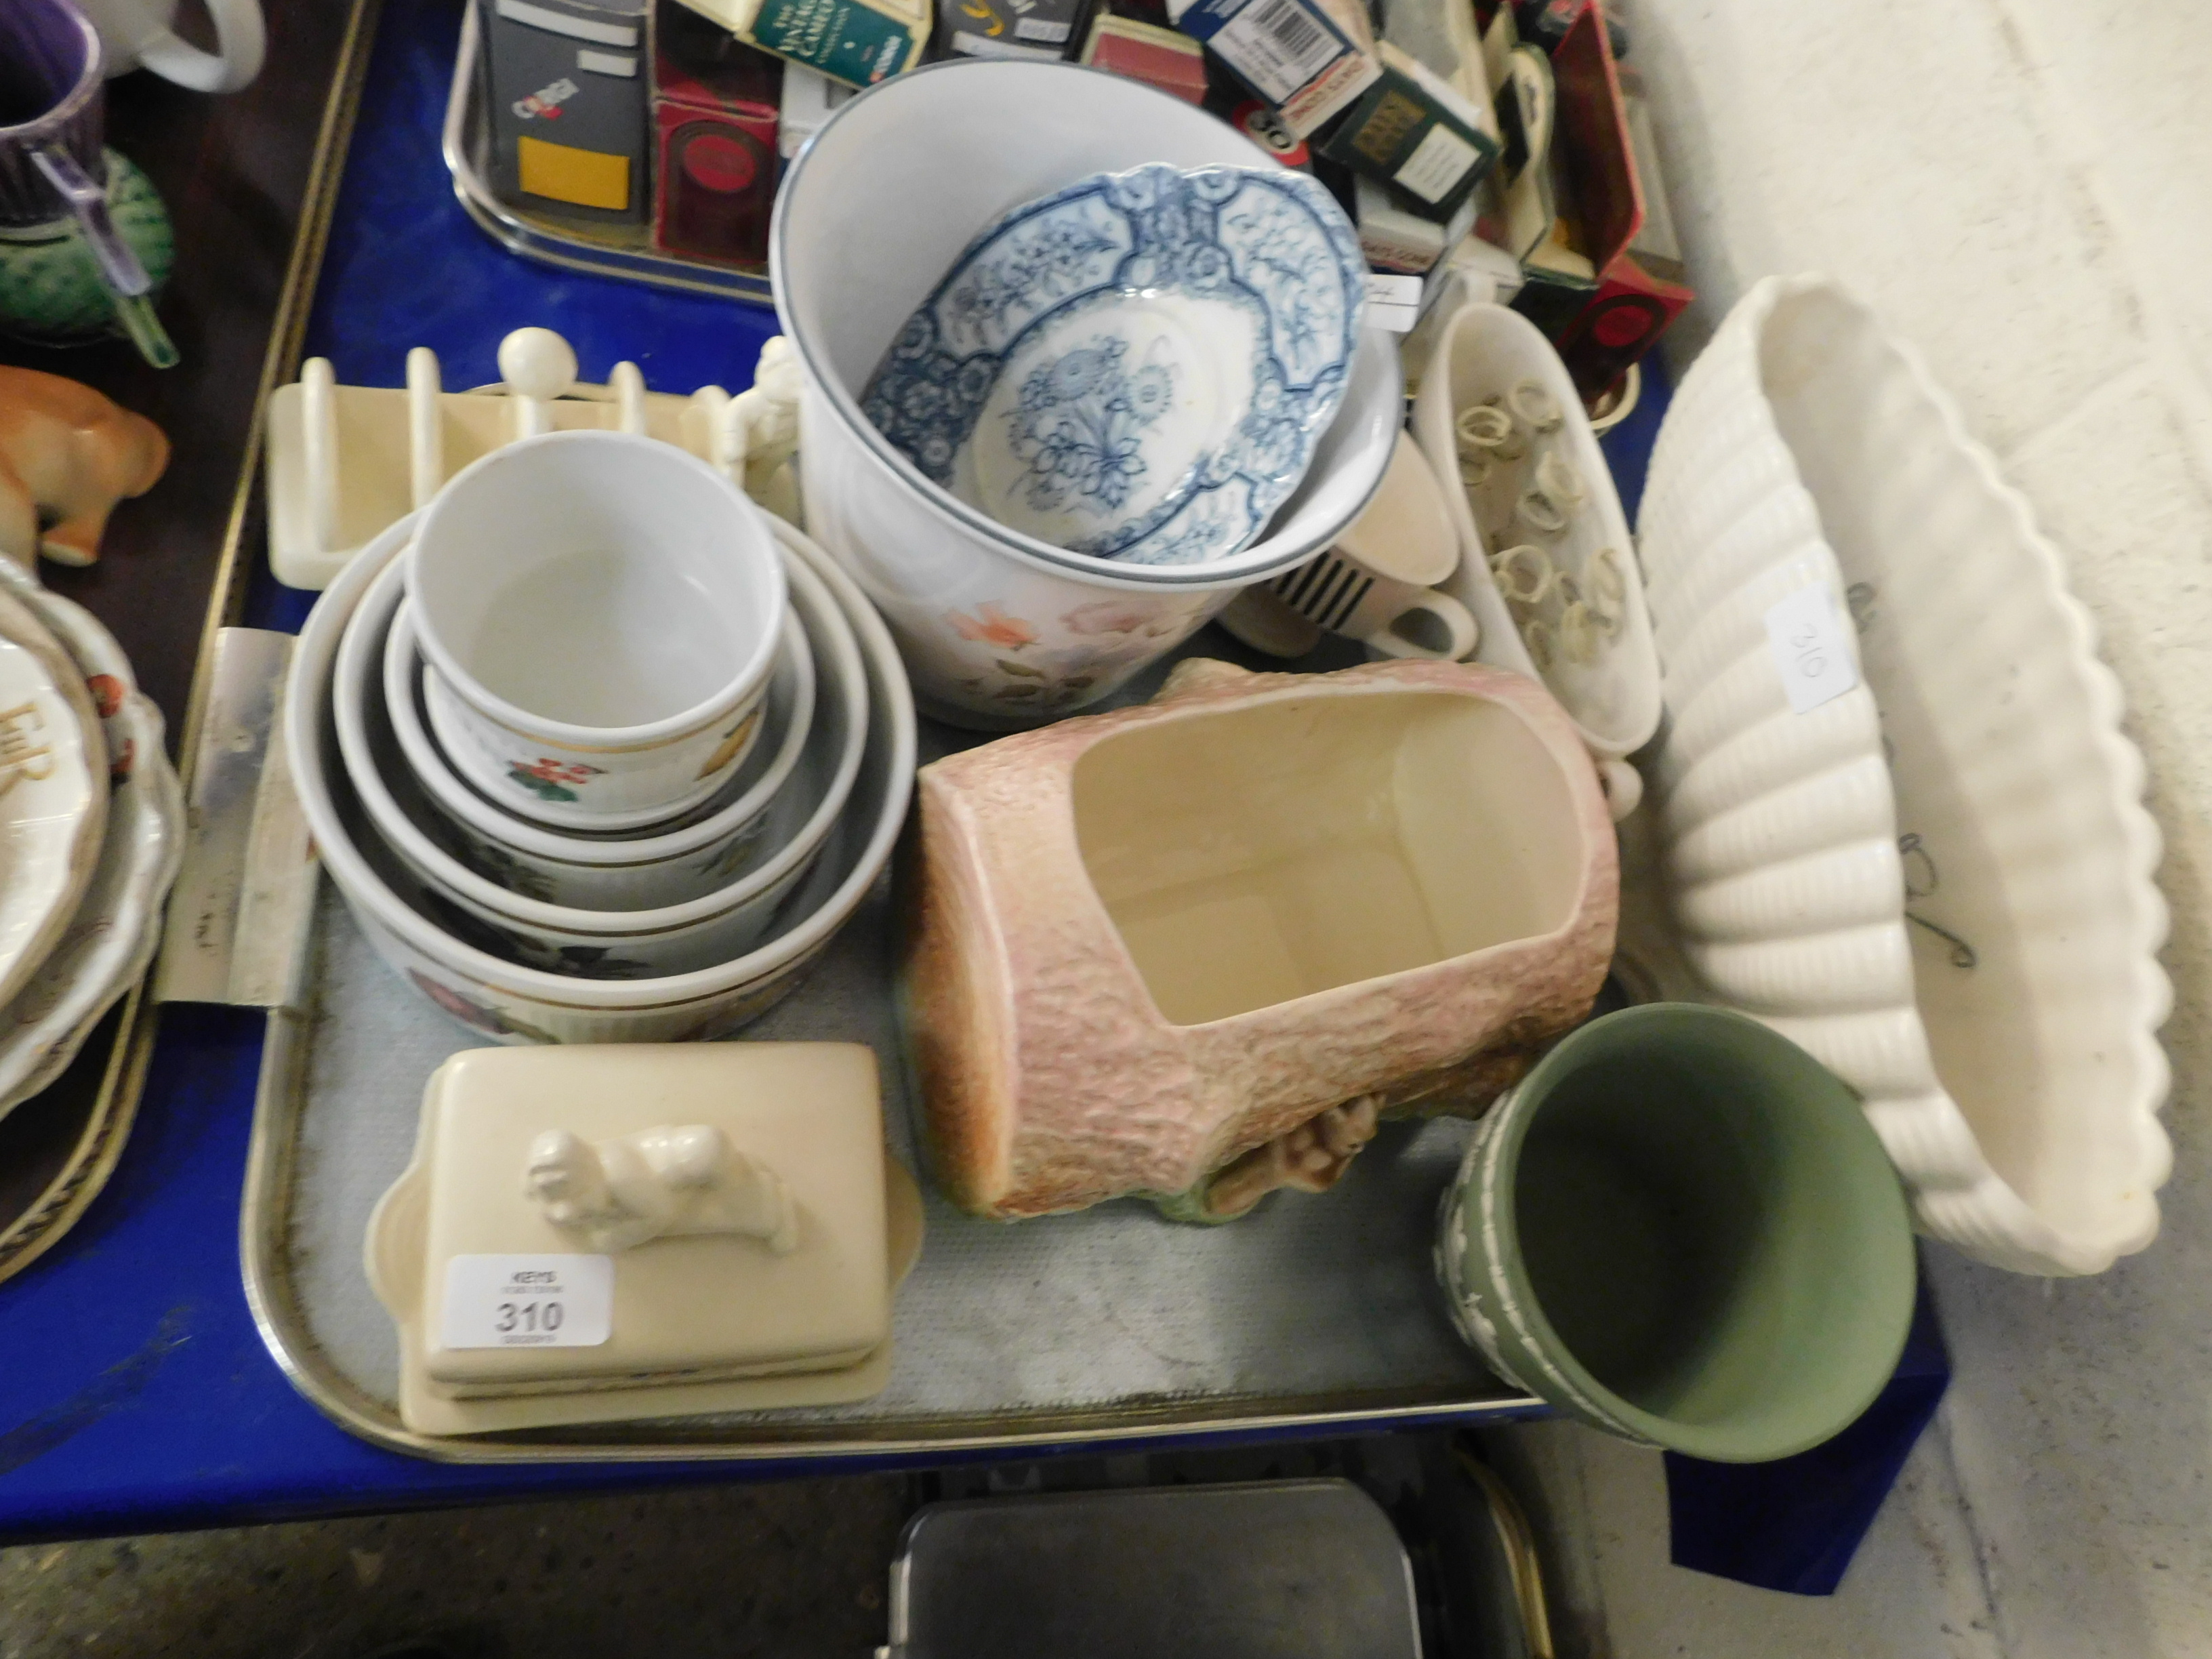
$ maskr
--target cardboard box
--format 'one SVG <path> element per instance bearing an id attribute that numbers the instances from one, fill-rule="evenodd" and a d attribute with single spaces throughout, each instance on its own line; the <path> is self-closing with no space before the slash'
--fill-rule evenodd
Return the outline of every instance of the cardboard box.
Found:
<path id="1" fill-rule="evenodd" d="M 1080 58 L 1081 63 L 1144 82 L 1195 105 L 1203 103 L 1208 91 L 1202 51 L 1194 40 L 1176 32 L 1133 20 L 1101 13 L 1096 17 Z"/>
<path id="2" fill-rule="evenodd" d="M 667 0 L 662 0 L 654 18 L 655 244 L 667 252 L 753 265 L 765 259 L 769 223 L 778 173 L 778 125 L 782 67 L 781 61 L 743 43 L 714 23 Z"/>
<path id="3" fill-rule="evenodd" d="M 1578 390 L 1587 400 L 1595 401 L 1642 358 L 1695 297 L 1690 288 L 1647 273 L 1632 256 L 1622 255 L 1607 270 L 1595 295 L 1558 336 L 1559 350 Z"/>
<path id="4" fill-rule="evenodd" d="M 1472 229 L 1475 212 L 1470 196 L 1450 223 L 1439 223 L 1390 187 L 1362 176 L 1356 180 L 1357 226 L 1362 250 L 1370 264 L 1377 270 L 1419 276 L 1429 273 Z"/>
<path id="5" fill-rule="evenodd" d="M 1444 223 L 1455 217 L 1498 158 L 1500 146 L 1484 128 L 1481 112 L 1442 79 L 1401 50 L 1386 42 L 1379 50 L 1378 78 L 1317 142 L 1319 151 L 1366 178 L 1395 187 L 1413 210 Z"/>
<path id="6" fill-rule="evenodd" d="M 1071 58 L 1085 40 L 1091 6 L 1091 0 L 938 0 L 939 55 L 1022 57 L 1050 61 Z"/>
<path id="7" fill-rule="evenodd" d="M 1170 0 L 1170 14 L 1180 31 L 1200 41 L 1258 95 L 1280 112 L 1295 135 L 1306 138 L 1348 106 L 1380 77 L 1379 64 L 1322 9 L 1317 0 L 1192 0 L 1178 11 Z"/>
<path id="8" fill-rule="evenodd" d="M 479 15 L 493 126 L 493 184 L 501 198 L 528 210 L 605 222 L 642 224 L 647 217 L 648 86 L 646 0 L 532 0 L 529 6 L 501 6 L 493 0 L 480 0 Z"/>
<path id="9" fill-rule="evenodd" d="M 854 88 L 843 82 L 834 81 L 814 70 L 785 60 L 779 116 L 778 147 L 784 159 L 792 159 L 838 106 L 854 94 Z"/>
<path id="10" fill-rule="evenodd" d="M 931 18 L 921 0 L 683 0 L 684 3 L 754 46 L 856 87 L 872 85 L 919 63 L 931 33 Z"/>

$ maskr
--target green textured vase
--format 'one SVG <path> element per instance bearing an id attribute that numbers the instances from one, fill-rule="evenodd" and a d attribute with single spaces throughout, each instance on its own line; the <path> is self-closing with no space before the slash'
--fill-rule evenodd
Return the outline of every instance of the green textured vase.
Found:
<path id="1" fill-rule="evenodd" d="M 64 218 L 33 227 L 0 228 L 0 333 L 32 343 L 51 345 L 85 344 L 129 333 L 74 221 Z M 174 236 L 169 216 L 155 185 L 136 165 L 111 149 L 106 151 L 111 215 L 118 233 L 138 256 L 159 295 L 174 265 Z"/>
<path id="2" fill-rule="evenodd" d="M 1459 1326 L 1500 1370 L 1574 1416 L 1620 1437 L 1720 1462 L 1765 1462 L 1810 1449 L 1849 1426 L 1875 1399 L 1897 1365 L 1913 1312 L 1917 1270 L 1910 1216 L 1898 1178 L 1855 1096 L 1801 1048 L 1755 1021 L 1714 1007 L 1657 1004 L 1595 1020 L 1562 1042 L 1486 1117 L 1443 1208 L 1437 1262 Z"/>

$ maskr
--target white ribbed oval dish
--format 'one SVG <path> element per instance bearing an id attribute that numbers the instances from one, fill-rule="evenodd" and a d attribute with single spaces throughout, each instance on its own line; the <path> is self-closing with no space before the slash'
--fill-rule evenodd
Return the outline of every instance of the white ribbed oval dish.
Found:
<path id="1" fill-rule="evenodd" d="M 2119 729 L 2124 701 L 2055 550 L 1912 350 L 1887 337 L 1866 306 L 1827 278 L 1766 279 L 1741 301 L 1685 379 L 1656 445 L 1638 533 L 1668 717 L 1653 769 L 1672 903 L 1686 953 L 1712 994 L 1794 1038 L 1860 1092 L 1929 1232 L 1995 1266 L 2048 1274 L 2094 1273 L 2151 1241 L 2172 1151 L 2159 1118 L 2170 1074 L 2155 1033 L 2171 1009 L 2171 988 L 2156 959 L 2168 919 L 2153 878 L 2160 838 L 2142 803 L 2144 763 Z M 1764 616 L 1775 601 L 1814 583 L 1826 585 L 1859 653 L 1860 685 L 1805 714 L 1793 714 Z"/>

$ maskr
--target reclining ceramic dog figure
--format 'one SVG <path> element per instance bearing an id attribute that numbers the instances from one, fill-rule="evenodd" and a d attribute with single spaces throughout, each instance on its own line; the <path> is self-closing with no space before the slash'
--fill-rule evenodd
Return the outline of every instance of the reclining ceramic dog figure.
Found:
<path id="1" fill-rule="evenodd" d="M 908 851 L 909 932 L 902 982 L 937 1173 L 951 1197 L 973 1212 L 1007 1220 L 1141 1195 L 1178 1220 L 1228 1221 L 1279 1187 L 1320 1192 L 1340 1178 L 1384 1115 L 1480 1109 L 1588 1012 L 1611 962 L 1618 906 L 1616 842 L 1595 770 L 1569 718 L 1536 681 L 1474 664 L 1397 662 L 1321 675 L 1251 675 L 1230 665 L 1190 660 L 1152 704 L 1066 720 L 938 760 L 918 776 L 919 835 Z"/>
<path id="2" fill-rule="evenodd" d="M 696 1125 L 658 1127 L 594 1144 L 565 1130 L 547 1130 L 532 1141 L 526 1172 L 526 1188 L 556 1226 L 579 1234 L 594 1252 L 615 1254 L 665 1237 L 732 1233 L 758 1238 L 775 1255 L 787 1255 L 798 1243 L 798 1218 L 783 1182 L 775 1173 L 735 1150 L 718 1127 Z"/>
<path id="3" fill-rule="evenodd" d="M 161 477 L 169 459 L 169 442 L 155 423 L 119 406 L 94 390 L 67 379 L 28 369 L 0 368 L 0 552 L 29 568 L 40 552 L 58 563 L 82 567 L 94 562 L 107 520 L 118 500 L 143 495 Z"/>

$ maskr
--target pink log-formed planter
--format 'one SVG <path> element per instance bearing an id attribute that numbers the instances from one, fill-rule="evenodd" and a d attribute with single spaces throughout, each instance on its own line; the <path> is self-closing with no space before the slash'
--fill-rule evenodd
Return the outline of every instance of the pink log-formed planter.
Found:
<path id="1" fill-rule="evenodd" d="M 1188 662 L 1153 704 L 1063 722 L 940 760 L 921 772 L 903 992 L 939 1179 L 960 1205 L 1009 1219 L 1146 1194 L 1191 1219 L 1229 1219 L 1273 1186 L 1327 1187 L 1364 1139 L 1378 1109 L 1479 1110 L 1589 1009 L 1611 959 L 1617 911 L 1616 844 L 1593 765 L 1570 720 L 1534 681 L 1478 665 L 1381 663 L 1328 675 L 1249 674 L 1223 663 Z"/>

